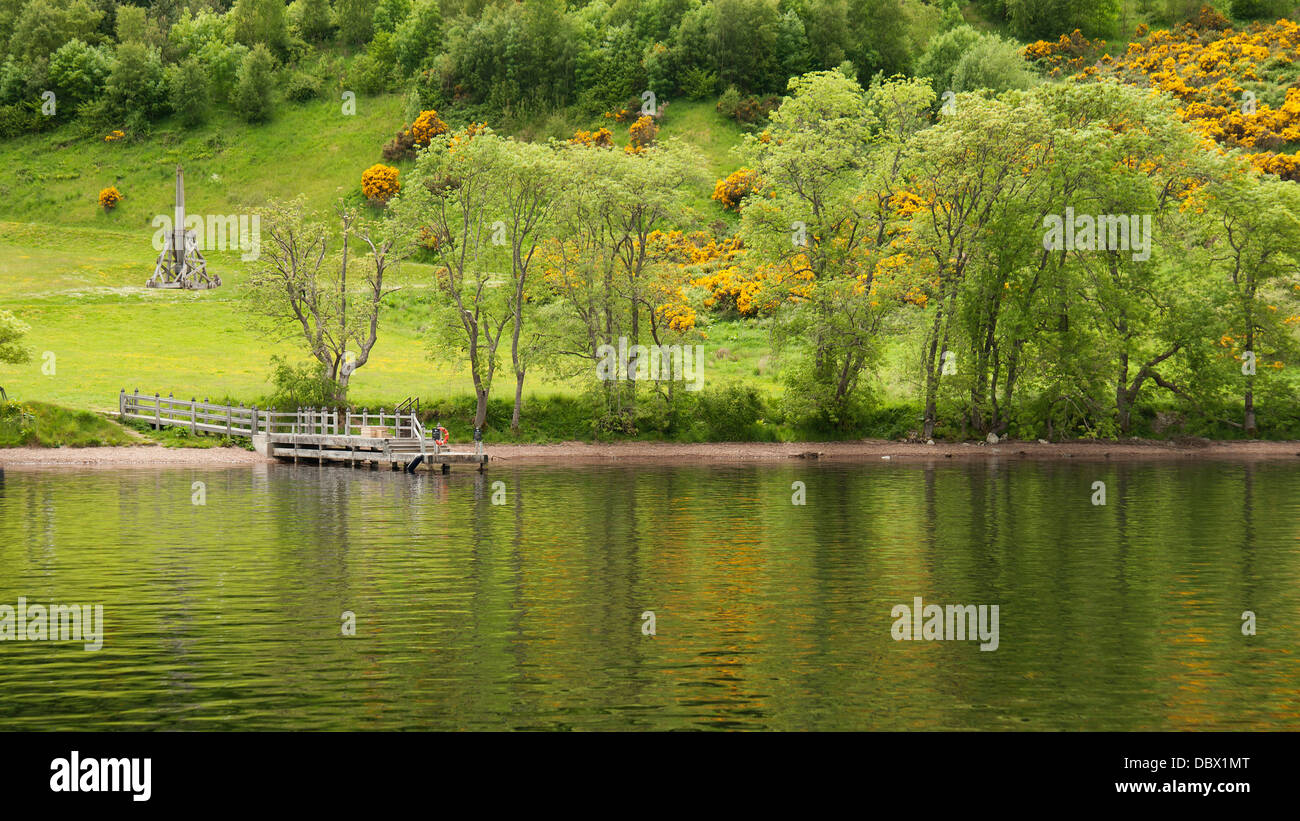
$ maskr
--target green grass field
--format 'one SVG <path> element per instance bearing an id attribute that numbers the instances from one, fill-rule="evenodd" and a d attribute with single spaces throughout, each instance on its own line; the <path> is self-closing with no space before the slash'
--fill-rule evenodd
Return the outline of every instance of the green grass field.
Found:
<path id="1" fill-rule="evenodd" d="M 188 212 L 204 214 L 244 213 L 268 199 L 305 195 L 312 207 L 323 210 L 358 188 L 361 171 L 381 159 L 381 146 L 402 124 L 402 99 L 391 95 L 358 100 L 356 116 L 345 116 L 333 101 L 280 106 L 272 123 L 252 127 L 222 114 L 205 126 L 188 131 L 165 121 L 147 139 L 110 142 L 76 136 L 72 127 L 0 143 L 0 166 L 13 170 L 0 183 L 0 308 L 9 309 L 33 327 L 26 341 L 35 357 L 25 365 L 0 365 L 0 383 L 15 399 L 48 401 L 76 409 L 112 410 L 120 389 L 254 404 L 269 394 L 272 355 L 302 361 L 301 347 L 290 341 L 269 339 L 247 325 L 236 296 L 246 270 L 237 253 L 208 252 L 209 268 L 223 277 L 223 288 L 195 293 L 145 289 L 154 261 L 152 218 L 171 209 L 175 165 L 185 165 Z M 351 397 L 358 405 L 389 406 L 411 394 L 430 401 L 471 395 L 470 375 L 449 362 L 431 359 L 421 333 L 421 317 L 405 306 L 387 313 L 370 362 L 353 377 Z M 661 137 L 677 137 L 697 147 L 705 161 L 707 182 L 691 195 L 691 205 L 705 220 L 734 219 L 709 199 L 713 181 L 741 164 L 731 151 L 742 132 L 706 102 L 673 101 L 663 120 Z M 710 379 L 756 381 L 774 393 L 765 331 L 753 324 L 721 322 L 709 327 L 710 346 L 727 346 L 731 354 L 709 360 Z M 529 386 L 529 396 L 573 395 L 576 390 L 538 373 Z M 99 190 L 114 184 L 125 198 L 109 213 L 95 203 Z M 561 126 L 553 121 L 519 128 L 526 133 L 594 127 L 599 121 Z M 406 288 L 419 288 L 423 266 L 405 264 Z M 513 382 L 506 373 L 496 387 L 500 397 L 512 394 Z M 625 143 L 625 126 L 612 129 Z"/>

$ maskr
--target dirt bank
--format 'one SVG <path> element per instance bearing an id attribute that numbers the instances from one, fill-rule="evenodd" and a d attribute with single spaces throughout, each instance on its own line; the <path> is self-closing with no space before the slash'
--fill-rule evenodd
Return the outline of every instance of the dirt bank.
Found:
<path id="1" fill-rule="evenodd" d="M 1300 458 L 1300 441 L 1211 442 L 1207 440 L 1102 442 L 1086 441 L 1055 443 L 1005 441 L 998 443 L 939 443 L 932 445 L 871 440 L 847 442 L 797 443 L 711 443 L 691 444 L 655 442 L 524 444 L 491 444 L 486 447 L 494 463 L 509 464 L 647 462 L 712 462 L 779 461 L 803 458 L 837 461 L 861 460 L 900 461 L 1014 459 L 1121 459 L 1162 460 L 1175 459 L 1292 460 Z M 159 446 L 133 446 L 129 447 L 0 449 L 0 468 L 76 466 L 138 467 L 177 466 L 215 467 L 264 462 L 255 452 L 234 448 L 167 448 Z"/>
<path id="2" fill-rule="evenodd" d="M 938 443 L 934 445 L 891 442 L 880 440 L 862 440 L 849 442 L 798 443 L 720 443 L 690 444 L 647 442 L 628 442 L 607 444 L 565 443 L 550 445 L 493 444 L 487 448 L 493 461 L 505 463 L 669 461 L 743 461 L 815 458 L 823 460 L 881 460 L 916 461 L 959 459 L 1185 459 L 1295 459 L 1300 457 L 1300 442 L 1211 442 L 1207 440 L 1187 440 L 1180 442 L 1084 442 L 1050 443 L 1006 441 L 993 445 L 985 443 Z"/>
<path id="3" fill-rule="evenodd" d="M 254 452 L 238 448 L 170 448 L 154 445 L 138 446 L 69 448 L 16 448 L 0 449 L 0 468 L 15 469 L 30 467 L 113 467 L 117 468 L 175 466 L 217 467 L 259 463 L 265 460 Z"/>

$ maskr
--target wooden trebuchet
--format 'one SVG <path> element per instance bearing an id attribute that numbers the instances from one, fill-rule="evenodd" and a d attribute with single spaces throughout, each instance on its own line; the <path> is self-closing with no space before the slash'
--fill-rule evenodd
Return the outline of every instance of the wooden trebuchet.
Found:
<path id="1" fill-rule="evenodd" d="M 176 201 L 172 230 L 165 235 L 164 246 L 156 263 L 155 269 L 145 286 L 152 288 L 209 289 L 221 286 L 220 276 L 207 273 L 206 261 L 198 247 L 198 238 L 195 232 L 185 230 L 185 211 L 182 167 L 178 164 L 176 174 Z"/>

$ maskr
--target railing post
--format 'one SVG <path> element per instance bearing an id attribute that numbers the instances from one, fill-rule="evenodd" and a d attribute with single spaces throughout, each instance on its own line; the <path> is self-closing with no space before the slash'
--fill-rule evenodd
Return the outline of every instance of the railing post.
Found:
<path id="1" fill-rule="evenodd" d="M 252 406 L 251 411 L 251 432 L 254 436 L 258 435 L 258 410 L 257 406 Z"/>
<path id="2" fill-rule="evenodd" d="M 134 397 L 132 407 L 133 414 L 138 414 L 139 410 L 139 391 L 138 386 L 134 391 Z"/>
<path id="3" fill-rule="evenodd" d="M 191 402 L 190 414 L 191 428 L 191 433 L 196 436 L 197 434 L 196 398 L 192 397 Z"/>
<path id="4" fill-rule="evenodd" d="M 126 397 L 125 390 L 123 387 L 120 391 L 119 400 L 119 418 L 124 419 L 126 414 Z"/>
<path id="5" fill-rule="evenodd" d="M 160 407 L 161 409 L 160 394 L 156 392 L 155 395 L 155 430 L 161 430 L 161 414 Z"/>

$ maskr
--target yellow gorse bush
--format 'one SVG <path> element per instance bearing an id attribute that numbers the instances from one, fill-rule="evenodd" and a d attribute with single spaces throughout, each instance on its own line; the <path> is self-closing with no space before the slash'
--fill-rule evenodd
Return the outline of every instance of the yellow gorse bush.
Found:
<path id="1" fill-rule="evenodd" d="M 445 133 L 449 130 L 445 122 L 441 119 L 436 110 L 430 109 L 421 112 L 412 124 L 410 132 L 418 146 L 427 146 L 433 138 Z"/>
<path id="2" fill-rule="evenodd" d="M 757 189 L 759 185 L 758 174 L 749 168 L 741 168 L 724 178 L 717 181 L 712 195 L 712 199 L 721 203 L 724 208 L 730 210 L 738 210 L 743 199 Z"/>
<path id="3" fill-rule="evenodd" d="M 1283 19 L 1271 24 L 1254 24 L 1244 31 L 1234 31 L 1223 18 L 1212 10 L 1203 10 L 1195 25 L 1185 24 L 1173 30 L 1137 31 L 1138 40 L 1130 43 L 1125 54 L 1114 59 L 1097 58 L 1104 41 L 1089 41 L 1077 31 L 1056 41 L 1040 41 L 1024 47 L 1025 57 L 1037 62 L 1053 76 L 1070 76 L 1077 81 L 1113 77 L 1134 85 L 1144 86 L 1177 97 L 1181 118 L 1219 146 L 1252 149 L 1251 163 L 1262 171 L 1300 182 L 1300 156 L 1271 153 L 1284 144 L 1300 142 L 1300 87 L 1279 88 L 1278 81 L 1259 76 L 1262 69 L 1272 69 L 1277 76 L 1297 76 L 1296 62 L 1300 60 L 1300 23 Z M 1276 108 L 1258 98 L 1271 95 L 1283 97 Z"/>
<path id="4" fill-rule="evenodd" d="M 400 183 L 398 179 L 398 169 L 382 164 L 375 164 L 362 173 L 362 190 L 365 196 L 373 202 L 381 204 L 385 203 L 400 191 Z"/>
<path id="5" fill-rule="evenodd" d="M 101 190 L 98 195 L 98 204 L 106 210 L 110 210 L 115 207 L 122 198 L 122 195 L 114 185 Z"/>

